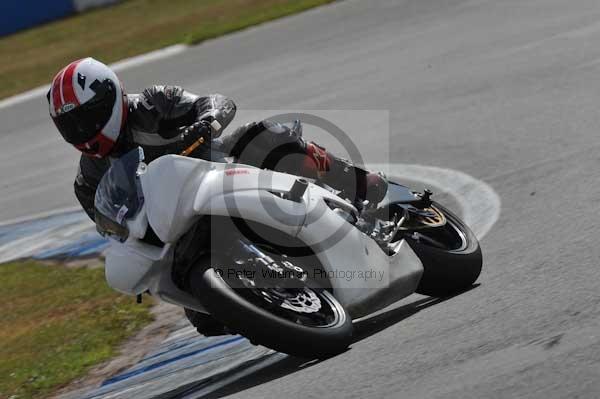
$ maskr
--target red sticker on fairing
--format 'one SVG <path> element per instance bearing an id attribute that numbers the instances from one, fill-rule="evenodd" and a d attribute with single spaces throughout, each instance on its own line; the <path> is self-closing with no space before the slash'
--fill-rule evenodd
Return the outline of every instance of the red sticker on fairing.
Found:
<path id="1" fill-rule="evenodd" d="M 225 171 L 226 176 L 240 175 L 245 174 L 245 175 L 250 174 L 249 170 L 247 169 L 243 169 L 239 168 L 241 169 L 229 169 Z"/>

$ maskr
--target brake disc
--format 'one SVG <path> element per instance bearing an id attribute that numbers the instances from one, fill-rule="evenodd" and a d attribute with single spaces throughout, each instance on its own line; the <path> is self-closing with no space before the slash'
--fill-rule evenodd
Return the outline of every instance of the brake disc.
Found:
<path id="1" fill-rule="evenodd" d="M 297 292 L 295 296 L 288 296 L 281 302 L 280 306 L 287 309 L 291 310 L 295 312 L 306 313 L 313 313 L 318 312 L 321 308 L 321 302 L 317 295 L 311 290 L 303 290 Z"/>

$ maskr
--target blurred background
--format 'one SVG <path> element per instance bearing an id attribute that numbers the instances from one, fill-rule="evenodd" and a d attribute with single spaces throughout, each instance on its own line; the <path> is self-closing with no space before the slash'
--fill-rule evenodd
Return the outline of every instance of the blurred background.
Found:
<path id="1" fill-rule="evenodd" d="M 73 60 L 91 56 L 108 63 L 178 43 L 193 44 L 256 24 L 330 2 L 331 0 L 103 0 L 27 0 L 19 1 L 11 0 L 0 3 L 0 37 L 4 36 L 0 41 L 0 98 L 15 94 L 45 83 L 66 64 Z"/>

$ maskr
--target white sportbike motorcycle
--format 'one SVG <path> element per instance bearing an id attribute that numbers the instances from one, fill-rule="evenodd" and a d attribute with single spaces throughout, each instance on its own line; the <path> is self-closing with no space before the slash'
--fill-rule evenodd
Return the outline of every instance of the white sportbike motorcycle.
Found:
<path id="1" fill-rule="evenodd" d="M 164 155 L 146 166 L 141 149 L 136 149 L 114 162 L 98 187 L 95 201 L 97 230 L 112 240 L 106 256 L 106 277 L 110 286 L 121 292 L 132 295 L 150 294 L 154 297 L 193 310 L 210 314 L 232 331 L 270 348 L 300 357 L 326 357 L 343 351 L 352 343 L 353 319 L 368 315 L 415 292 L 432 296 L 445 296 L 469 288 L 480 275 L 482 259 L 479 243 L 468 227 L 450 211 L 430 199 L 430 192 L 417 193 L 390 181 L 385 199 L 376 206 L 356 206 L 330 187 L 295 176 L 234 163 L 212 162 L 175 155 Z"/>

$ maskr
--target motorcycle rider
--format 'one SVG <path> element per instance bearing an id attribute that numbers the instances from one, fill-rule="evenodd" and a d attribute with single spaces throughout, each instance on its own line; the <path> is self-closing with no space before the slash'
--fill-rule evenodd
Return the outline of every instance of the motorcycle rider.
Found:
<path id="1" fill-rule="evenodd" d="M 221 134 L 234 118 L 236 106 L 232 100 L 219 94 L 197 96 L 176 86 L 157 85 L 146 89 L 140 94 L 126 94 L 117 75 L 106 65 L 92 58 L 86 58 L 69 63 L 54 78 L 47 96 L 51 118 L 64 139 L 82 152 L 74 185 L 75 195 L 90 218 L 94 221 L 94 201 L 96 188 L 110 165 L 110 158 L 118 158 L 138 146 L 143 147 L 146 163 L 166 154 L 180 154 L 203 137 L 207 140 L 189 155 L 197 158 L 212 159 L 212 153 L 217 152 L 236 157 L 239 162 L 255 166 L 319 179 L 359 203 L 365 200 L 376 203 L 384 197 L 388 184 L 379 174 L 371 173 L 329 153 L 322 147 L 303 139 L 298 125 L 293 129 L 267 120 L 248 124 L 221 138 Z M 205 336 L 223 333 L 222 326 L 207 315 L 187 311 L 188 318 Z"/>

